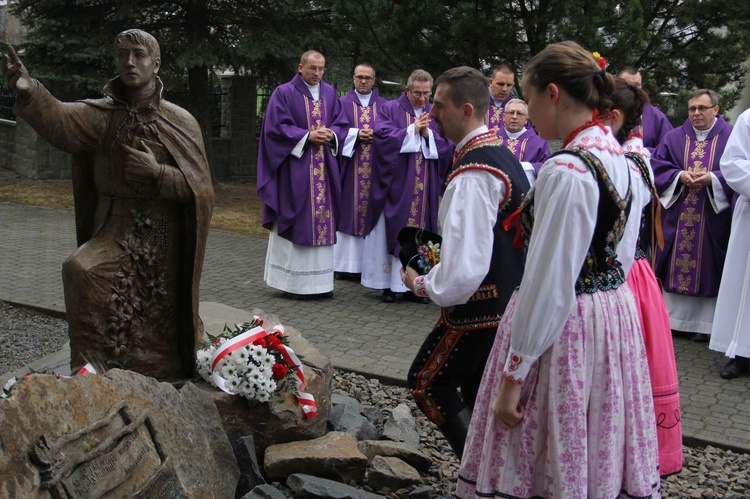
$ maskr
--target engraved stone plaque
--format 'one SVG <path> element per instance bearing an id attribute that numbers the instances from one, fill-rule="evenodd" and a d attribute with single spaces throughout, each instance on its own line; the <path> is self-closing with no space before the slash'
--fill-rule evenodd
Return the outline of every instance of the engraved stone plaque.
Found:
<path id="1" fill-rule="evenodd" d="M 53 498 L 75 499 L 82 498 L 132 499 L 233 497 L 240 474 L 215 405 L 210 397 L 189 382 L 179 388 L 133 372 L 115 369 L 100 375 L 86 375 L 60 379 L 55 376 L 35 374 L 21 379 L 13 389 L 10 398 L 0 399 L 0 498 L 46 499 Z"/>
<path id="2" fill-rule="evenodd" d="M 38 466 L 42 481 L 41 488 L 48 489 L 53 497 L 66 498 L 141 497 L 180 497 L 184 492 L 167 458 L 160 451 L 153 428 L 145 411 L 136 418 L 132 417 L 125 403 L 121 402 L 112 408 L 105 417 L 76 432 L 54 440 L 41 436 L 30 451 L 31 460 Z"/>

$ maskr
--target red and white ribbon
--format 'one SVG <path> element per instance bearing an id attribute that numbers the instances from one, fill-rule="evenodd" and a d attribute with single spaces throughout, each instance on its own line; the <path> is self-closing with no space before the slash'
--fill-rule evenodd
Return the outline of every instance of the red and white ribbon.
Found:
<path id="1" fill-rule="evenodd" d="M 228 354 L 266 337 L 270 334 L 260 325 L 225 342 L 214 354 L 211 361 L 211 379 L 220 390 L 233 395 L 238 393 L 228 386 L 226 380 L 215 370 L 220 361 Z M 296 380 L 297 398 L 307 419 L 317 415 L 317 406 L 312 394 L 306 392 L 304 373 L 300 360 L 288 346 L 281 344 L 279 348 L 282 356 L 288 365 L 292 367 Z M 278 333 L 284 337 L 287 333 L 282 325 L 276 325 L 270 333 Z"/>

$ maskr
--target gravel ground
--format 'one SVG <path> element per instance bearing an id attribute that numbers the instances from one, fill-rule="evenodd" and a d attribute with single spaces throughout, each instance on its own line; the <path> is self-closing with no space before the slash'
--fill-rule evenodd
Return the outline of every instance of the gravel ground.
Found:
<path id="1" fill-rule="evenodd" d="M 750 498 L 750 455 L 709 447 L 704 448 L 684 448 L 684 470 L 680 473 L 662 480 L 662 496 L 672 498 Z M 448 495 L 452 492 L 458 470 L 458 462 L 447 443 L 416 407 L 406 388 L 384 385 L 375 379 L 369 379 L 356 374 L 337 371 L 334 380 L 334 391 L 355 397 L 363 403 L 378 407 L 384 415 L 401 403 L 406 402 L 416 417 L 421 439 L 422 451 L 431 456 L 435 463 L 425 478 L 425 484 L 431 489 L 434 496 Z M 65 321 L 36 312 L 10 306 L 0 301 L 0 374 L 19 369 L 33 361 L 57 350 L 67 341 L 67 325 Z M 406 497 L 409 491 L 396 491 L 390 498 Z"/>

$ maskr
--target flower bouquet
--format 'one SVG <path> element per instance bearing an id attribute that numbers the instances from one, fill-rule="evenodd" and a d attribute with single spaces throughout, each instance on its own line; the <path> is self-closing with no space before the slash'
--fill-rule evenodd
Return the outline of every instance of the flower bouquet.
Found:
<path id="1" fill-rule="evenodd" d="M 261 402 L 269 402 L 274 394 L 281 391 L 293 393 L 298 399 L 307 418 L 317 416 L 317 408 L 313 396 L 306 392 L 303 368 L 298 357 L 288 345 L 289 341 L 282 325 L 276 325 L 269 333 L 266 329 L 267 321 L 256 315 L 251 322 L 238 324 L 232 329 L 225 324 L 223 334 L 216 336 L 208 335 L 209 343 L 196 353 L 198 371 L 201 377 L 215 387 L 229 394 L 242 396 L 250 401 Z"/>
<path id="2" fill-rule="evenodd" d="M 399 258 L 404 268 L 411 267 L 421 275 L 427 274 L 440 260 L 440 248 L 442 240 L 441 236 L 418 227 L 405 227 L 398 233 L 398 240 L 401 247 L 399 251 Z"/>

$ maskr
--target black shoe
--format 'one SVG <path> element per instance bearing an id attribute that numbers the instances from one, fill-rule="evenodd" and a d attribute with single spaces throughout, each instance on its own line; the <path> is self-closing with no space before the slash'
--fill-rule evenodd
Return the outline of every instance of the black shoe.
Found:
<path id="1" fill-rule="evenodd" d="M 457 456 L 460 462 L 462 457 L 471 418 L 472 411 L 468 407 L 464 407 L 459 413 L 448 420 L 444 423 L 438 426 L 438 428 L 444 436 Z"/>
<path id="2" fill-rule="evenodd" d="M 388 303 L 394 303 L 395 301 L 395 293 L 389 289 L 385 289 L 382 294 L 381 299 L 383 302 Z"/>
<path id="3" fill-rule="evenodd" d="M 701 343 L 705 343 L 709 342 L 710 338 L 711 337 L 707 334 L 701 333 L 694 333 L 689 336 L 690 340 Z"/>
<path id="4" fill-rule="evenodd" d="M 408 291 L 403 293 L 402 297 L 404 301 L 410 301 L 423 304 L 429 304 L 430 300 L 428 298 L 424 297 L 420 297 L 416 295 L 412 292 Z"/>
<path id="5" fill-rule="evenodd" d="M 284 297 L 289 299 L 298 300 L 313 300 L 331 298 L 333 297 L 333 291 L 328 292 L 313 294 L 300 294 L 288 292 L 283 292 Z"/>
<path id="6" fill-rule="evenodd" d="M 721 370 L 720 376 L 725 379 L 732 379 L 736 378 L 743 373 L 750 372 L 750 359 L 743 357 L 737 356 L 729 361 L 729 363 Z"/>

